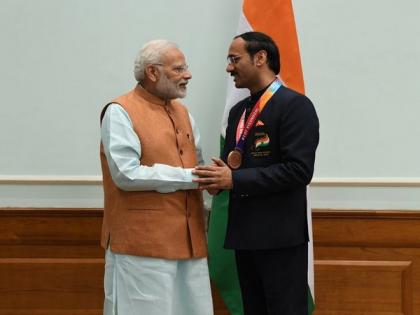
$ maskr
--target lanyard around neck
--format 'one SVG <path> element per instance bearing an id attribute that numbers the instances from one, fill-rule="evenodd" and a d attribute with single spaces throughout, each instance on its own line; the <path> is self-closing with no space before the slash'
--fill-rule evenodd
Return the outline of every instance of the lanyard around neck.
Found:
<path id="1" fill-rule="evenodd" d="M 270 85 L 267 89 L 262 95 L 254 106 L 249 116 L 245 122 L 245 110 L 242 115 L 238 124 L 236 134 L 236 145 L 235 149 L 243 152 L 246 141 L 250 131 L 255 124 L 256 121 L 260 114 L 267 104 L 270 99 L 281 86 L 281 82 L 276 78 Z"/>

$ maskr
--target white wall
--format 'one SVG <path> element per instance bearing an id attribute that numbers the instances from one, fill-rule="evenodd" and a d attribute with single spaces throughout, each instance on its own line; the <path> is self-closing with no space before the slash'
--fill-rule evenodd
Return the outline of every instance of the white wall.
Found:
<path id="1" fill-rule="evenodd" d="M 320 0 L 310 1 L 294 0 L 294 6 L 300 44 L 307 94 L 315 103 L 321 123 L 321 139 L 318 152 L 312 202 L 316 206 L 329 208 L 420 209 L 420 146 L 418 141 L 420 134 L 420 0 L 395 1 L 391 0 L 350 1 L 338 0 Z"/>
<path id="2" fill-rule="evenodd" d="M 189 107 L 201 130 L 206 160 L 218 153 L 219 129 L 226 91 L 225 56 L 230 40 L 235 33 L 242 0 L 210 1 L 179 0 L 175 1 L 47 0 L 0 0 L 0 35 L 2 48 L 0 52 L 1 85 L 0 128 L 0 206 L 101 206 L 100 170 L 98 153 L 99 133 L 99 113 L 103 104 L 134 86 L 132 66 L 136 53 L 144 42 L 156 38 L 166 38 L 177 42 L 184 51 L 193 74 L 188 97 L 183 102 Z M 420 2 L 416 0 L 397 1 L 389 0 L 354 1 L 334 0 L 294 0 L 294 4 L 307 94 L 315 103 L 321 122 L 321 138 L 312 193 L 313 205 L 317 207 L 420 209 L 420 146 L 416 144 L 420 134 L 420 126 L 417 122 L 420 111 Z"/>
<path id="3" fill-rule="evenodd" d="M 307 92 L 316 105 L 321 122 L 321 141 L 317 164 L 317 177 L 420 177 L 420 147 L 418 140 L 420 133 L 420 1 L 416 0 L 397 1 L 393 0 L 346 1 L 342 0 L 332 0 L 300 1 L 294 0 L 295 12 L 299 34 L 301 52 Z"/>
<path id="4" fill-rule="evenodd" d="M 189 0 L 166 1 L 162 0 L 148 1 L 74 0 L 70 1 L 44 0 L 31 1 L 23 0 L 0 0 L 0 34 L 2 38 L 0 56 L 2 96 L 0 135 L 1 150 L 0 163 L 0 175 L 96 175 L 100 173 L 98 152 L 99 130 L 99 113 L 104 104 L 133 87 L 135 83 L 132 72 L 133 62 L 140 47 L 149 39 L 166 38 L 177 42 L 185 52 L 193 74 L 189 96 L 185 101 L 201 127 L 207 155 L 218 153 L 219 118 L 222 112 L 225 93 L 225 58 L 228 44 L 235 31 L 239 13 L 240 1 L 208 1 L 204 8 L 202 2 Z"/>

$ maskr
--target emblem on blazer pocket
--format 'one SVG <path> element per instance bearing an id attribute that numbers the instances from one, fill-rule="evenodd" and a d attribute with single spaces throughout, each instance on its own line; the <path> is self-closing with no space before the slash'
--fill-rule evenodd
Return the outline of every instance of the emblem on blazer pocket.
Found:
<path id="1" fill-rule="evenodd" d="M 261 147 L 266 147 L 268 146 L 270 142 L 270 138 L 269 138 L 268 134 L 265 133 L 264 135 L 258 138 L 256 138 L 255 143 L 255 149 L 257 149 Z"/>
<path id="2" fill-rule="evenodd" d="M 269 148 L 270 140 L 268 133 L 264 132 L 255 132 L 255 138 L 254 143 L 251 150 L 251 155 L 255 157 L 265 157 L 269 156 L 272 152 L 267 148 Z"/>

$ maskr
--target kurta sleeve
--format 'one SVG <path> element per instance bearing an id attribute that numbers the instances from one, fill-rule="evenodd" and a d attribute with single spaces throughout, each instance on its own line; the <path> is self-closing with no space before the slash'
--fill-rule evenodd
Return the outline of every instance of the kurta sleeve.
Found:
<path id="1" fill-rule="evenodd" d="M 112 178 L 115 183 L 120 189 L 128 191 L 146 191 L 153 190 L 162 193 L 168 193 L 180 190 L 196 189 L 198 187 L 197 183 L 193 183 L 192 169 L 186 169 L 179 167 L 175 167 L 163 164 L 155 164 L 151 166 L 140 165 L 141 151 L 141 145 L 140 140 L 134 130 L 130 119 L 126 111 L 118 104 L 114 103 L 108 106 L 103 118 L 101 128 L 101 139 Z M 194 123 L 193 129 L 195 139 L 197 143 L 200 138 L 198 131 Z M 200 149 L 196 142 L 197 151 L 197 156 L 202 154 Z"/>

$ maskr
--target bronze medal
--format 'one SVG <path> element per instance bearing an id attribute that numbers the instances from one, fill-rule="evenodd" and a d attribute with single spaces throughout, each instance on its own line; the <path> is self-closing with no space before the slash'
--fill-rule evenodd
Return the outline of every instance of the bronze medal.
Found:
<path id="1" fill-rule="evenodd" d="M 228 165 L 231 169 L 237 169 L 241 166 L 242 160 L 242 155 L 240 151 L 238 150 L 232 150 L 229 154 L 227 159 Z"/>

